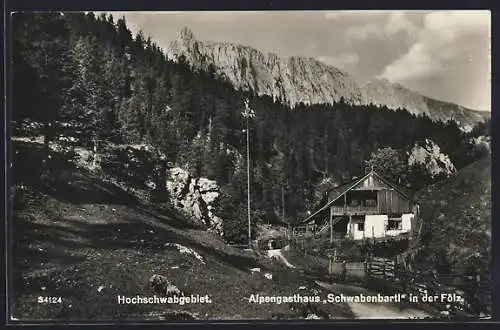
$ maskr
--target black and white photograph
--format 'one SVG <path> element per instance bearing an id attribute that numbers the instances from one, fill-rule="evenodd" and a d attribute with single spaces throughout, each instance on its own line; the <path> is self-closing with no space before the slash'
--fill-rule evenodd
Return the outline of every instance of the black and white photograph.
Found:
<path id="1" fill-rule="evenodd" d="M 411 320 L 475 320 L 491 318 L 491 12 L 486 10 L 417 10 L 284 11 L 211 11 L 15 12 L 10 15 L 10 127 L 10 241 L 8 283 L 8 323 L 61 322 L 69 323 L 130 321 L 145 322 L 295 321 L 388 319 Z"/>

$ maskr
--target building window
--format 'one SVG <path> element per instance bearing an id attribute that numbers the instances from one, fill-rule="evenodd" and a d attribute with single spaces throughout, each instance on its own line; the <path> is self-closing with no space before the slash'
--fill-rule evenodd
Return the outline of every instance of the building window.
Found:
<path id="1" fill-rule="evenodd" d="M 371 207 L 377 206 L 377 201 L 374 199 L 368 199 L 366 200 L 365 201 L 365 205 Z"/>
<path id="2" fill-rule="evenodd" d="M 389 218 L 386 230 L 402 230 L 402 219 L 400 218 Z"/>
<path id="3" fill-rule="evenodd" d="M 357 226 L 358 231 L 364 231 L 364 223 L 358 223 Z"/>
<path id="4" fill-rule="evenodd" d="M 350 205 L 351 206 L 357 206 L 359 205 L 359 201 L 355 199 L 352 199 Z"/>

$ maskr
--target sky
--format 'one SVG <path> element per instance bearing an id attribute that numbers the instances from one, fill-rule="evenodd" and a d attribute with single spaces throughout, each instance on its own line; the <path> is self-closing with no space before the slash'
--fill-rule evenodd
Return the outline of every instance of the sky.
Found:
<path id="1" fill-rule="evenodd" d="M 401 84 L 424 95 L 441 100 L 453 102 L 472 109 L 491 110 L 490 40 L 491 16 L 489 11 L 264 11 L 260 12 L 242 11 L 237 12 L 223 11 L 187 12 L 112 12 L 115 18 L 124 16 L 131 31 L 135 33 L 141 30 L 161 47 L 165 49 L 183 27 L 189 27 L 197 40 L 225 41 L 253 47 L 266 52 L 272 52 L 282 56 L 299 56 L 312 57 L 350 73 L 361 84 L 375 78 L 384 78 Z"/>

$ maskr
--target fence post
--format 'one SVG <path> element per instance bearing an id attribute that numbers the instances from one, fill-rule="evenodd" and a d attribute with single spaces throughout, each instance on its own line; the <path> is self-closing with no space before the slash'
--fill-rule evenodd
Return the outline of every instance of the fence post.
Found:
<path id="1" fill-rule="evenodd" d="M 481 286 L 481 277 L 479 273 L 477 273 L 476 276 L 476 283 L 477 281 L 475 288 L 475 297 L 473 297 L 473 303 L 474 303 L 477 305 L 475 309 L 474 307 L 474 311 L 479 315 L 482 310 L 484 310 L 483 305 L 482 293 Z"/>
<path id="2" fill-rule="evenodd" d="M 346 266 L 346 262 L 347 261 L 343 260 L 342 265 L 342 280 L 344 281 L 346 280 L 347 270 Z"/>
<path id="3" fill-rule="evenodd" d="M 396 281 L 398 278 L 399 273 L 398 272 L 398 263 L 397 261 L 398 257 L 396 254 L 396 256 L 393 260 L 393 281 Z"/>
<path id="4" fill-rule="evenodd" d="M 365 257 L 364 266 L 364 286 L 367 287 L 369 280 L 368 263 L 367 259 Z"/>
<path id="5" fill-rule="evenodd" d="M 385 282 L 386 278 L 386 261 L 385 259 L 382 263 L 382 273 L 383 279 Z"/>
<path id="6" fill-rule="evenodd" d="M 307 250 L 309 246 L 309 244 L 307 244 L 307 237 L 304 236 L 304 256 L 308 257 L 307 256 Z"/>

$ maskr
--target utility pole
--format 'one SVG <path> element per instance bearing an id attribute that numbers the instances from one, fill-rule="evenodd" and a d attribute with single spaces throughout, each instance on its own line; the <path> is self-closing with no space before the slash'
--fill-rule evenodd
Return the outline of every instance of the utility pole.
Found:
<path id="1" fill-rule="evenodd" d="M 333 213 L 330 207 L 330 244 L 333 244 Z"/>
<path id="2" fill-rule="evenodd" d="M 246 120 L 246 136 L 247 144 L 246 142 L 247 154 L 247 201 L 248 223 L 248 243 L 249 249 L 251 246 L 251 222 L 250 187 L 250 162 L 249 139 L 249 119 L 254 117 L 255 115 L 254 111 L 249 107 L 249 101 L 247 98 L 244 103 L 245 103 L 245 107 L 244 111 L 242 115 Z"/>

